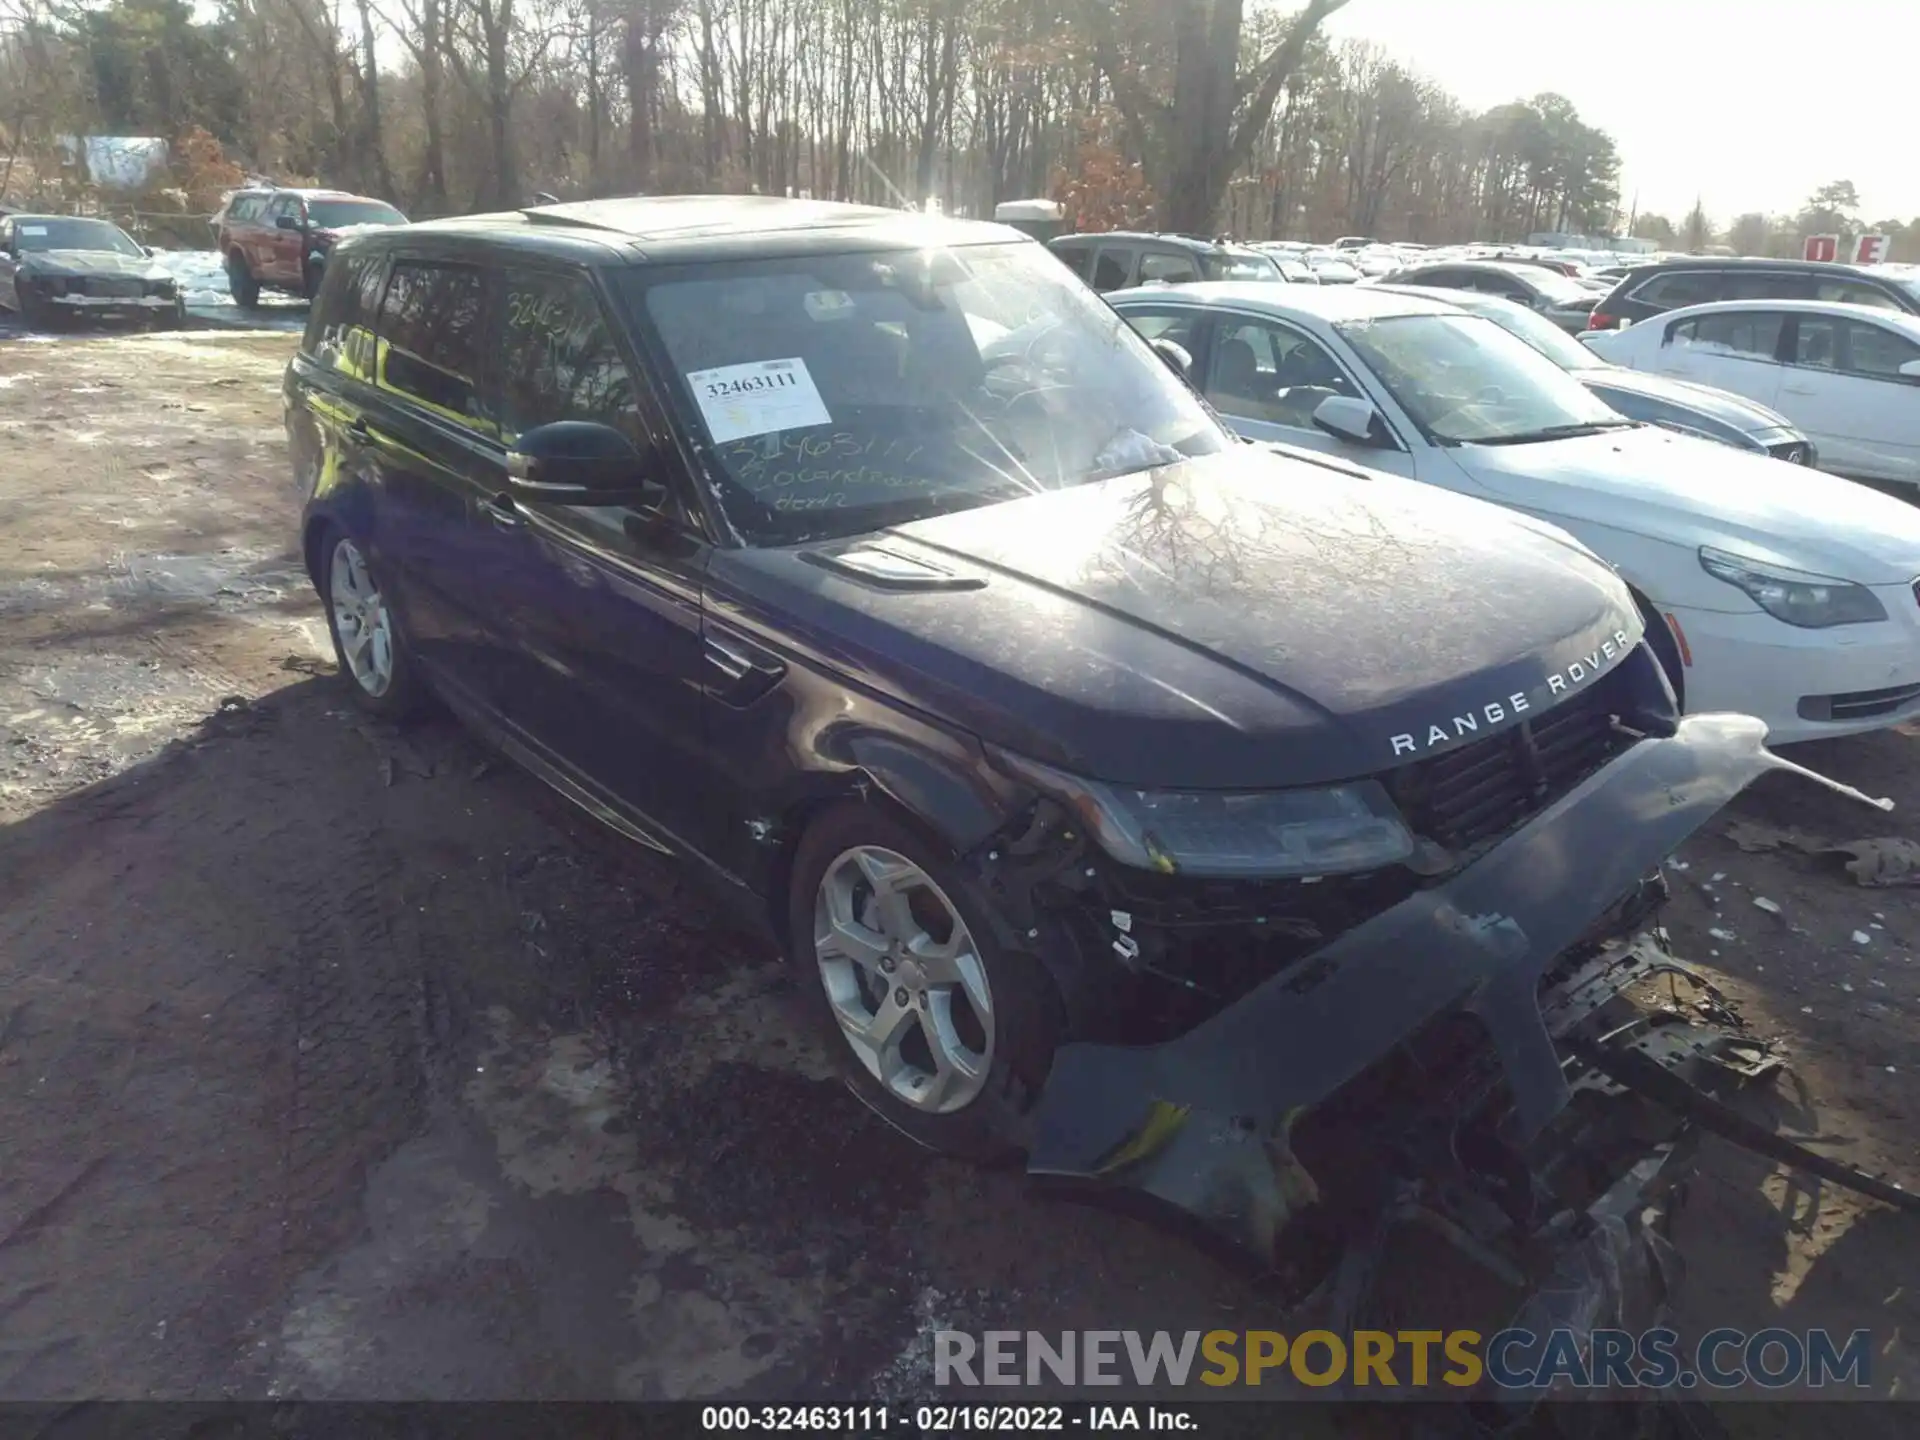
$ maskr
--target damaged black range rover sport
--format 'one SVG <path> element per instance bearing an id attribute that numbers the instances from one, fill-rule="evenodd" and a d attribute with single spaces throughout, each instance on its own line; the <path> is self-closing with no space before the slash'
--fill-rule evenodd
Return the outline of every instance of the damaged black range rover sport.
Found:
<path id="1" fill-rule="evenodd" d="M 1663 857 L 1776 759 L 1755 720 L 1680 717 L 1623 583 L 1565 533 L 1478 502 L 1312 457 L 1236 442 L 1144 341 L 1038 245 L 999 227 L 801 201 L 687 198 L 588 203 L 414 226 L 343 242 L 285 382 L 294 458 L 311 487 L 304 547 L 348 677 L 367 708 L 396 715 L 429 691 L 536 773 L 642 844 L 688 858 L 780 937 L 868 1103 L 927 1145 L 1155 1199 L 1260 1252 L 1348 1180 L 1385 1205 L 1409 1180 L 1474 1193 L 1521 1225 L 1585 1202 L 1550 1186 L 1539 1146 L 1585 1087 L 1574 1055 L 1618 991 L 1673 966 L 1649 926 Z M 1327 1138 L 1365 1134 L 1359 1173 Z"/>

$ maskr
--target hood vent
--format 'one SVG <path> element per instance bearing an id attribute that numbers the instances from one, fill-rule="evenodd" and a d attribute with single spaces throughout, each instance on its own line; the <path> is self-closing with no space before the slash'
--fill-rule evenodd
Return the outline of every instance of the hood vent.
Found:
<path id="1" fill-rule="evenodd" d="M 987 583 L 983 577 L 961 575 L 912 556 L 875 546 L 862 546 L 836 553 L 808 552 L 801 557 L 807 562 L 842 576 L 888 591 L 919 592 L 982 589 Z"/>

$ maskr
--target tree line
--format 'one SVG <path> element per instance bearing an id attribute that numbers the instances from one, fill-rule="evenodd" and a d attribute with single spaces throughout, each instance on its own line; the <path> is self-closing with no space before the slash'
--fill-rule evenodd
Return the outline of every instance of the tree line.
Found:
<path id="1" fill-rule="evenodd" d="M 937 202 L 950 213 L 984 215 L 1000 200 L 1049 195 L 1063 200 L 1082 229 L 1127 222 L 1251 237 L 1320 238 L 1352 232 L 1424 241 L 1515 240 L 1540 229 L 1607 233 L 1618 223 L 1618 159 L 1612 141 L 1551 93 L 1476 112 L 1375 44 L 1329 41 L 1321 23 L 1348 0 L 500 0 L 220 0 L 211 14 L 183 0 L 0 0 L 0 162 L 44 188 L 58 179 L 55 137 L 88 133 L 159 135 L 201 161 L 211 154 L 287 181 L 312 180 L 383 196 L 417 217 L 524 204 L 535 190 L 566 196 L 701 191 L 788 193 L 895 205 Z"/>

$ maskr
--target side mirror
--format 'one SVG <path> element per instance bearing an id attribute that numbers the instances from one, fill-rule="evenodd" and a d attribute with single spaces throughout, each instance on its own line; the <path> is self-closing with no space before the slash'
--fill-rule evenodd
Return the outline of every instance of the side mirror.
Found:
<path id="1" fill-rule="evenodd" d="M 1315 425 L 1336 438 L 1372 448 L 1382 448 L 1386 442 L 1384 422 L 1373 404 L 1365 400 L 1346 396 L 1330 396 L 1320 402 L 1311 416 Z"/>
<path id="2" fill-rule="evenodd" d="M 304 227 L 296 216 L 283 215 L 276 218 L 276 226 L 279 230 L 298 232 Z"/>
<path id="3" fill-rule="evenodd" d="M 143 255 L 150 258 L 155 254 L 154 247 L 148 245 L 142 244 L 140 248 Z"/>
<path id="4" fill-rule="evenodd" d="M 508 455 L 509 491 L 516 501 L 583 506 L 657 506 L 665 500 L 665 486 L 645 475 L 647 464 L 640 451 L 624 433 L 609 426 L 592 422 L 562 421 L 540 426 L 521 434 Z"/>
<path id="5" fill-rule="evenodd" d="M 1165 363 L 1178 375 L 1184 379 L 1191 379 L 1193 361 L 1190 352 L 1175 342 L 1165 339 L 1156 339 L 1151 342 L 1152 347 Z"/>
<path id="6" fill-rule="evenodd" d="M 1920 380 L 1920 360 L 1914 360 L 1901 363 L 1898 374 L 1909 379 Z"/>

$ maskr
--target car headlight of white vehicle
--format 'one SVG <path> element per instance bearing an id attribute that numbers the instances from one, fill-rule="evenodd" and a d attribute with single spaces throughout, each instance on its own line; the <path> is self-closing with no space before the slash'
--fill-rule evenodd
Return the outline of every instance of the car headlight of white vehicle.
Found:
<path id="1" fill-rule="evenodd" d="M 1889 618 L 1883 604 L 1868 588 L 1850 581 L 1795 570 L 1703 546 L 1698 554 L 1706 573 L 1745 592 L 1767 613 L 1788 624 L 1803 628 L 1828 628 L 1842 625 L 1883 621 Z"/>

